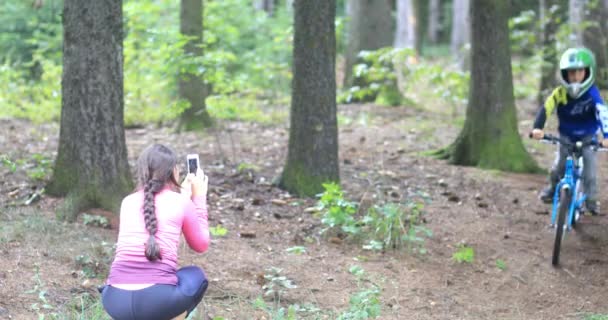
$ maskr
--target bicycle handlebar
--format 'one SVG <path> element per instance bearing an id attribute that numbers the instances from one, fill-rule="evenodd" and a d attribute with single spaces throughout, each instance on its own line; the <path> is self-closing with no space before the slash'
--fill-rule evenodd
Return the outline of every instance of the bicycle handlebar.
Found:
<path id="1" fill-rule="evenodd" d="M 540 141 L 546 141 L 553 144 L 561 144 L 570 147 L 575 147 L 579 141 L 573 142 L 568 141 L 560 137 L 549 134 L 544 134 Z M 582 142 L 581 149 L 588 146 L 592 147 L 593 151 L 608 151 L 608 148 L 602 147 L 600 143 L 594 140 L 590 140 L 588 141 Z M 531 131 L 528 136 L 529 138 L 533 138 Z"/>

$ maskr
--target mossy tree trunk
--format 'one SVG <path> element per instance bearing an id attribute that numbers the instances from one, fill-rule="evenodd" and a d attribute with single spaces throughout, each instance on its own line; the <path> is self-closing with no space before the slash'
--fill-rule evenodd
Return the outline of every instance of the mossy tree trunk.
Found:
<path id="1" fill-rule="evenodd" d="M 540 89 L 537 98 L 537 104 L 542 105 L 548 96 L 558 83 L 557 78 L 557 72 L 559 61 L 559 53 L 557 52 L 556 39 L 558 29 L 560 25 L 567 21 L 567 13 L 568 5 L 567 0 L 542 0 L 540 5 L 541 13 L 541 32 L 542 37 L 541 41 L 542 59 L 541 72 Z"/>
<path id="2" fill-rule="evenodd" d="M 391 1 L 387 0 L 346 0 L 348 21 L 347 26 L 347 42 L 345 56 L 345 74 L 343 83 L 344 87 L 349 87 L 353 85 L 353 68 L 357 62 L 359 52 L 363 50 L 373 50 L 392 45 L 393 35 L 393 21 L 391 13 Z"/>
<path id="3" fill-rule="evenodd" d="M 205 100 L 207 95 L 207 89 L 201 76 L 196 74 L 197 70 L 186 70 L 179 75 L 178 88 L 180 98 L 188 102 L 189 106 L 182 114 L 179 119 L 178 128 L 179 131 L 196 131 L 211 127 L 214 123 L 206 108 Z M 203 5 L 202 0 L 181 0 L 180 15 L 180 32 L 191 39 L 184 45 L 184 54 L 189 57 L 199 57 L 203 55 L 202 43 L 203 35 Z"/>
<path id="4" fill-rule="evenodd" d="M 454 143 L 444 151 L 443 155 L 453 164 L 520 172 L 538 172 L 538 166 L 525 149 L 518 133 L 513 91 L 510 48 L 507 20 L 509 11 L 507 1 L 472 0 L 472 66 L 469 101 L 464 127 Z"/>
<path id="5" fill-rule="evenodd" d="M 94 207 L 103 208 L 118 213 L 121 198 L 131 191 L 133 186 L 128 163 L 123 121 L 123 35 L 122 0 L 81 1 L 75 0 L 65 0 L 63 14 L 64 35 L 62 89 L 62 107 L 58 153 L 52 178 L 47 188 L 49 195 L 66 196 L 65 206 L 57 213 L 61 217 L 72 221 L 79 211 Z"/>
<path id="6" fill-rule="evenodd" d="M 280 180 L 279 185 L 290 192 L 302 196 L 312 196 L 323 191 L 322 183 L 331 181 L 339 183 L 338 142 L 336 103 L 335 61 L 336 50 L 334 21 L 336 8 L 335 1 L 319 0 L 296 0 L 294 4 L 295 14 L 294 20 L 295 28 L 293 54 L 294 58 L 289 140 L 287 161 Z"/>

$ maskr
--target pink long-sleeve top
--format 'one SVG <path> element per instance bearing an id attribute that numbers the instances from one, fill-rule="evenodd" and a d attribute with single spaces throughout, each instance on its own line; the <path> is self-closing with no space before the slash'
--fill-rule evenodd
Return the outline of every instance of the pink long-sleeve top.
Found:
<path id="1" fill-rule="evenodd" d="M 210 240 L 208 225 L 208 216 L 205 196 L 195 197 L 191 199 L 166 187 L 155 195 L 155 208 L 157 223 L 156 243 L 160 246 L 161 259 L 153 262 L 147 260 L 144 253 L 149 234 L 145 227 L 143 209 L 144 194 L 141 190 L 125 197 L 121 203 L 119 233 L 116 248 L 116 254 L 107 280 L 107 284 L 119 287 L 136 289 L 153 284 L 177 284 L 177 262 L 180 237 L 182 231 L 189 246 L 197 252 L 203 252 L 207 250 Z"/>

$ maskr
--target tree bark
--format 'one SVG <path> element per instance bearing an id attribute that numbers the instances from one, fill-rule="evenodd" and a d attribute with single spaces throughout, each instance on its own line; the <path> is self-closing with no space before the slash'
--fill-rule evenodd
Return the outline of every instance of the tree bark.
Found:
<path id="1" fill-rule="evenodd" d="M 72 221 L 81 210 L 94 207 L 100 207 L 117 213 L 122 197 L 132 190 L 132 180 L 128 163 L 123 121 L 123 49 L 122 0 L 81 1 L 75 0 L 65 0 L 63 12 L 64 35 L 62 89 L 62 109 L 58 153 L 52 178 L 47 188 L 49 195 L 66 196 L 65 205 L 57 215 Z"/>
<path id="2" fill-rule="evenodd" d="M 540 9 L 541 15 L 541 41 L 542 61 L 541 70 L 540 89 L 537 98 L 537 103 L 541 106 L 553 89 L 558 85 L 557 76 L 557 70 L 559 66 L 559 52 L 557 52 L 557 40 L 556 38 L 559 25 L 566 21 L 568 4 L 565 0 L 541 0 L 541 5 Z"/>
<path id="3" fill-rule="evenodd" d="M 194 73 L 197 71 L 187 70 L 179 75 L 178 88 L 180 98 L 188 102 L 190 106 L 181 114 L 178 125 L 178 131 L 196 131 L 213 126 L 213 121 L 206 108 L 205 100 L 207 95 L 207 89 L 201 76 Z M 184 54 L 189 57 L 199 57 L 203 55 L 202 43 L 203 37 L 203 9 L 202 0 L 181 0 L 180 17 L 180 31 L 184 36 L 191 37 L 184 47 Z"/>
<path id="4" fill-rule="evenodd" d="M 467 108 L 465 124 L 461 132 L 453 144 L 445 150 L 444 156 L 454 164 L 509 171 L 524 172 L 538 171 L 538 167 L 525 149 L 518 133 L 513 90 L 508 22 L 508 2 L 502 1 L 472 0 L 472 66 L 469 101 Z"/>
<path id="5" fill-rule="evenodd" d="M 414 5 L 413 0 L 396 0 L 396 29 L 394 43 L 395 48 L 416 48 L 417 32 L 416 33 L 417 18 L 416 11 Z"/>
<path id="6" fill-rule="evenodd" d="M 274 0 L 254 0 L 253 4 L 256 9 L 261 11 L 265 11 L 268 15 L 272 15 L 272 14 L 274 10 L 274 4 L 275 6 Z"/>
<path id="7" fill-rule="evenodd" d="M 470 0 L 454 0 L 453 5 L 453 12 L 451 34 L 451 42 L 450 49 L 453 57 L 455 57 L 461 70 L 469 70 L 470 62 L 470 51 L 466 48 L 470 43 L 471 24 L 470 19 Z"/>
<path id="8" fill-rule="evenodd" d="M 287 161 L 278 185 L 294 194 L 305 196 L 313 196 L 323 191 L 322 184 L 330 181 L 339 182 L 338 143 L 336 108 L 335 60 L 336 50 L 335 27 L 336 1 L 318 0 L 295 0 L 293 63 L 293 76 L 289 139 Z"/>
<path id="9" fill-rule="evenodd" d="M 572 32 L 570 35 L 570 46 L 583 46 L 583 27 L 584 9 L 586 4 L 586 0 L 569 0 L 569 23 L 572 28 Z"/>
<path id="10" fill-rule="evenodd" d="M 441 7 L 440 0 L 431 0 L 429 5 L 428 20 L 428 36 L 430 44 L 437 44 L 440 26 L 440 16 L 441 12 L 440 9 Z"/>
<path id="11" fill-rule="evenodd" d="M 345 68 L 344 87 L 350 87 L 353 81 L 352 70 L 357 61 L 357 57 L 360 51 L 365 50 L 373 50 L 392 45 L 393 37 L 393 24 L 391 16 L 391 6 L 389 0 L 347 0 L 347 16 L 350 18 L 347 26 L 347 46 L 345 56 Z"/>

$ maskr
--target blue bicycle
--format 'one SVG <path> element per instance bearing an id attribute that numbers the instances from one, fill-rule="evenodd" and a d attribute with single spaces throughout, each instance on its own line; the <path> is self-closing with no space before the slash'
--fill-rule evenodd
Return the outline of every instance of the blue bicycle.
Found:
<path id="1" fill-rule="evenodd" d="M 548 143 L 561 145 L 566 147 L 568 151 L 568 155 L 566 159 L 564 175 L 557 185 L 555 191 L 553 198 L 551 221 L 551 226 L 555 228 L 555 239 L 553 251 L 552 262 L 554 266 L 559 264 L 559 260 L 561 244 L 566 232 L 571 231 L 576 225 L 580 217 L 584 212 L 583 205 L 587 197 L 582 189 L 581 180 L 583 169 L 583 165 L 582 152 L 583 148 L 590 146 L 594 152 L 600 149 L 598 142 L 593 140 L 584 142 L 578 141 L 573 143 L 549 134 L 545 134 L 542 140 Z"/>

